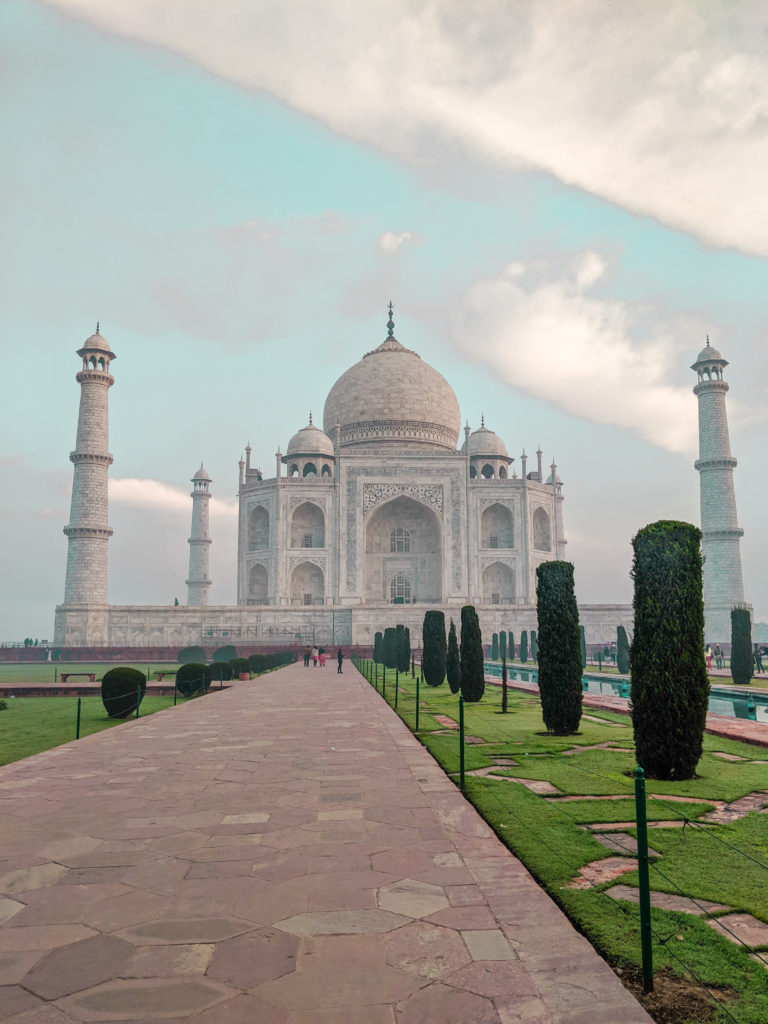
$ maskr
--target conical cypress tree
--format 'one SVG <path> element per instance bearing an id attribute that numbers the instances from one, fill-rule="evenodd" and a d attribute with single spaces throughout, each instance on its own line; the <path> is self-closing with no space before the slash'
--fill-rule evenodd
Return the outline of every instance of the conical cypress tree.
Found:
<path id="1" fill-rule="evenodd" d="M 538 661 L 538 643 L 536 631 L 531 630 L 531 657 L 534 662 Z"/>
<path id="2" fill-rule="evenodd" d="M 430 610 L 425 613 L 423 628 L 423 640 L 422 671 L 425 682 L 430 686 L 437 687 L 443 683 L 446 673 L 446 639 L 444 613 L 438 610 Z"/>
<path id="3" fill-rule="evenodd" d="M 497 633 L 492 633 L 491 659 L 495 661 L 498 660 L 499 654 L 499 637 Z"/>
<path id="4" fill-rule="evenodd" d="M 538 652 L 538 680 L 544 723 L 548 733 L 558 735 L 572 735 L 578 731 L 582 709 L 582 672 L 578 620 L 578 609 L 575 596 L 572 564 L 564 561 L 549 561 L 537 566 L 537 608 L 540 645 Z"/>
<path id="5" fill-rule="evenodd" d="M 526 630 L 521 632 L 520 653 L 520 661 L 527 664 L 528 658 L 528 634 Z"/>
<path id="6" fill-rule="evenodd" d="M 502 702 L 501 707 L 502 713 L 507 713 L 508 709 L 508 682 L 506 662 L 506 655 L 502 654 Z"/>
<path id="7" fill-rule="evenodd" d="M 461 675 L 460 664 L 460 657 L 455 625 L 453 619 L 451 619 L 449 629 L 446 662 L 446 672 L 448 683 L 452 693 L 458 693 L 460 688 Z"/>
<path id="8" fill-rule="evenodd" d="M 508 648 L 510 661 L 514 661 L 515 657 L 515 647 L 514 634 L 510 631 L 508 634 Z"/>
<path id="9" fill-rule="evenodd" d="M 405 636 L 405 628 L 403 624 L 396 625 L 396 667 L 401 674 L 408 670 L 410 658 L 406 662 L 405 655 L 406 654 L 405 647 L 406 643 Z"/>
<path id="10" fill-rule="evenodd" d="M 397 631 L 395 627 L 387 627 L 384 631 L 382 646 L 382 662 L 386 668 L 395 669 L 397 665 Z"/>
<path id="11" fill-rule="evenodd" d="M 731 649 L 730 666 L 733 682 L 737 685 L 748 685 L 753 677 L 753 651 L 751 633 L 751 622 L 749 609 L 736 607 L 731 610 Z"/>
<path id="12" fill-rule="evenodd" d="M 461 637 L 460 658 L 461 678 L 460 689 L 465 702 L 477 702 L 482 698 L 484 691 L 484 664 L 482 644 L 482 636 L 476 609 L 471 605 L 464 605 L 461 610 Z"/>
<path id="13" fill-rule="evenodd" d="M 408 671 L 411 665 L 411 657 L 410 634 L 409 626 L 404 628 L 403 655 L 402 664 L 400 668 L 401 673 Z"/>
<path id="14" fill-rule="evenodd" d="M 620 674 L 628 674 L 630 665 L 629 658 L 629 644 L 625 628 L 621 624 L 617 628 L 617 667 Z"/>
<path id="15" fill-rule="evenodd" d="M 585 627 L 581 625 L 579 626 L 580 640 L 580 645 L 582 668 L 586 668 L 587 664 L 587 650 L 585 634 Z"/>
<path id="16" fill-rule="evenodd" d="M 382 663 L 383 658 L 382 653 L 383 632 L 376 632 L 374 640 L 373 659 L 375 663 Z"/>
<path id="17" fill-rule="evenodd" d="M 634 632 L 630 650 L 632 716 L 637 760 L 650 778 L 676 780 L 692 778 L 701 755 L 709 692 L 703 642 L 703 626 L 701 531 L 689 523 L 661 521 L 645 526 L 633 539 L 634 558 L 631 574 L 634 581 Z"/>
<path id="18" fill-rule="evenodd" d="M 507 635 L 505 631 L 501 631 L 499 634 L 499 641 L 500 655 L 502 660 L 506 659 L 507 651 Z"/>

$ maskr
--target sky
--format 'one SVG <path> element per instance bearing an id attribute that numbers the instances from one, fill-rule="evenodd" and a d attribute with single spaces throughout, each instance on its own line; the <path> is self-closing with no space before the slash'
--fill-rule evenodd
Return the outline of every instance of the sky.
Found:
<path id="1" fill-rule="evenodd" d="M 540 448 L 564 481 L 566 534 L 580 603 L 631 602 L 631 537 L 646 523 L 669 518 L 699 523 L 694 359 L 708 335 L 727 360 L 728 406 L 747 598 L 758 620 L 768 621 L 766 486 L 768 239 L 768 6 L 748 0 L 536 0 L 365 0 L 163 0 L 7 0 L 0 8 L 0 130 L 5 146 L 0 168 L 0 370 L 3 380 L 0 519 L 0 641 L 52 637 L 54 606 L 63 599 L 73 449 L 79 399 L 77 350 L 99 322 L 116 358 L 110 400 L 110 603 L 169 604 L 186 598 L 191 477 L 202 461 L 212 478 L 212 604 L 235 602 L 237 463 L 248 441 L 265 476 L 274 476 L 275 455 L 322 405 L 336 378 L 386 337 L 387 302 L 394 302 L 397 338 L 441 372 L 455 389 L 464 421 L 496 430 L 515 458 Z"/>

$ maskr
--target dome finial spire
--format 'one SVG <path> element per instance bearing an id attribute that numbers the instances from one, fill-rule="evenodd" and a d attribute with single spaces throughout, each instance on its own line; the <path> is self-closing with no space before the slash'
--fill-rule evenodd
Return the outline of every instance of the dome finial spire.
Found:
<path id="1" fill-rule="evenodd" d="M 484 414 L 481 414 L 481 429 L 485 429 Z"/>
<path id="2" fill-rule="evenodd" d="M 388 333 L 388 337 L 394 337 L 393 305 L 390 299 L 388 310 L 389 315 L 387 323 Z"/>
<path id="3" fill-rule="evenodd" d="M 310 409 L 309 414 L 309 425 L 311 426 L 313 425 L 312 412 Z"/>
<path id="4" fill-rule="evenodd" d="M 100 323 L 101 322 L 97 321 L 96 329 L 95 333 L 98 335 L 100 335 Z"/>

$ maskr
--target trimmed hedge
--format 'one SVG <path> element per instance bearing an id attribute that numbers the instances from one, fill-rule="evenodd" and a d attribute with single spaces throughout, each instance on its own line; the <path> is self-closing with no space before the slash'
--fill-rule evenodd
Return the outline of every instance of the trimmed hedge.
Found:
<path id="1" fill-rule="evenodd" d="M 520 649 L 520 661 L 527 664 L 528 658 L 528 632 L 524 629 L 521 634 Z"/>
<path id="2" fill-rule="evenodd" d="M 500 655 L 502 660 L 506 659 L 507 653 L 507 635 L 505 631 L 500 631 L 499 636 L 499 643 Z"/>
<path id="3" fill-rule="evenodd" d="M 709 692 L 703 640 L 704 616 L 702 593 L 701 531 L 691 524 L 675 521 L 658 521 L 640 530 L 633 539 L 634 558 L 631 573 L 634 583 L 634 633 L 630 649 L 632 717 L 637 760 L 650 778 L 680 780 L 693 778 L 702 750 Z"/>
<path id="4" fill-rule="evenodd" d="M 461 610 L 461 640 L 460 655 L 461 677 L 461 692 L 465 702 L 477 702 L 482 698 L 485 686 L 484 679 L 484 664 L 482 642 L 482 636 L 476 609 L 471 605 L 464 605 Z"/>
<path id="5" fill-rule="evenodd" d="M 731 675 L 735 685 L 748 685 L 753 677 L 753 649 L 751 631 L 751 617 L 748 609 L 735 607 L 731 611 L 731 652 L 730 663 Z"/>
<path id="6" fill-rule="evenodd" d="M 296 660 L 296 656 L 293 651 L 289 649 L 268 653 L 255 653 L 249 656 L 248 661 L 250 673 L 261 674 L 276 668 L 291 664 Z"/>
<path id="7" fill-rule="evenodd" d="M 460 656 L 455 624 L 451 618 L 448 636 L 446 660 L 446 671 L 447 679 L 451 692 L 455 694 L 459 692 L 461 679 Z"/>
<path id="8" fill-rule="evenodd" d="M 617 628 L 617 666 L 619 673 L 626 674 L 630 671 L 629 644 L 625 628 L 621 624 Z"/>
<path id="9" fill-rule="evenodd" d="M 212 681 L 221 682 L 231 680 L 234 674 L 231 664 L 228 662 L 213 661 L 210 665 L 211 677 Z"/>
<path id="10" fill-rule="evenodd" d="M 229 662 L 238 656 L 236 648 L 232 645 L 224 645 L 214 651 L 213 660 L 218 661 L 225 661 Z"/>
<path id="11" fill-rule="evenodd" d="M 374 640 L 373 657 L 373 661 L 376 663 L 381 664 L 383 659 L 382 651 L 383 637 L 383 632 L 376 632 Z"/>
<path id="12" fill-rule="evenodd" d="M 494 632 L 492 635 L 491 654 L 491 660 L 497 661 L 499 657 L 499 634 Z"/>
<path id="13" fill-rule="evenodd" d="M 395 669 L 397 665 L 397 631 L 395 627 L 388 627 L 384 629 L 382 644 L 382 662 L 385 667 L 391 669 Z"/>
<path id="14" fill-rule="evenodd" d="M 425 613 L 423 624 L 423 640 L 422 671 L 425 682 L 430 686 L 435 687 L 442 685 L 446 675 L 446 657 L 447 651 L 444 612 L 437 610 L 430 610 Z"/>
<path id="15" fill-rule="evenodd" d="M 137 694 L 140 690 L 139 701 L 139 706 L 145 694 L 146 688 L 146 676 L 141 671 L 128 667 L 121 666 L 110 669 L 103 676 L 101 688 L 101 697 L 109 718 L 122 719 L 136 713 L 137 705 Z"/>
<path id="16" fill-rule="evenodd" d="M 578 612 L 574 588 L 573 564 L 563 561 L 551 561 L 540 564 L 536 570 L 537 582 L 538 652 L 538 682 L 544 723 L 548 733 L 555 735 L 572 735 L 578 731 L 582 710 L 582 672 Z"/>
<path id="17" fill-rule="evenodd" d="M 197 693 L 203 693 L 209 688 L 211 680 L 211 669 L 207 664 L 199 663 L 187 663 L 179 668 L 176 675 L 176 684 L 178 692 L 187 697 Z"/>
<path id="18" fill-rule="evenodd" d="M 180 650 L 177 657 L 177 661 L 181 664 L 193 662 L 197 663 L 204 662 L 206 657 L 204 648 L 200 646 L 191 646 Z"/>
<path id="19" fill-rule="evenodd" d="M 229 663 L 233 669 L 234 677 L 237 677 L 241 674 L 250 674 L 251 670 L 249 660 L 248 658 L 235 657 L 235 658 L 230 659 Z"/>

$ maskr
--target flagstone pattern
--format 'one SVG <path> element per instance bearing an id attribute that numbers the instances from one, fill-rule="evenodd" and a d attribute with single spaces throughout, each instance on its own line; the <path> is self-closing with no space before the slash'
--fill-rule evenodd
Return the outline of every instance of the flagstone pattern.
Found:
<path id="1" fill-rule="evenodd" d="M 196 1024 L 348 1024 L 448 1024 L 460 1021 L 475 1024 L 648 1024 L 649 1016 L 465 800 L 416 739 L 348 663 L 342 676 L 311 673 L 298 664 L 0 769 L 0 1020 L 5 1024 L 190 1021 Z"/>

